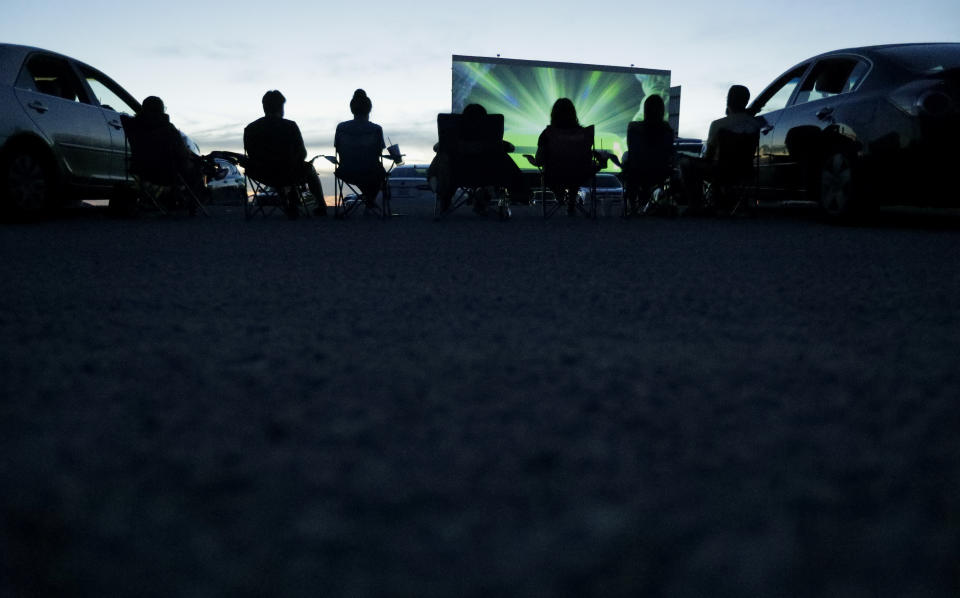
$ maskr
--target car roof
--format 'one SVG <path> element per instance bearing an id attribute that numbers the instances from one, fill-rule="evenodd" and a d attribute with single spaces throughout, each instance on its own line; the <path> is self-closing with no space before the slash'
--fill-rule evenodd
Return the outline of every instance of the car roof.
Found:
<path id="1" fill-rule="evenodd" d="M 826 52 L 814 57 L 825 56 L 836 54 L 850 53 L 855 54 L 873 54 L 880 50 L 926 46 L 953 46 L 960 47 L 960 43 L 952 42 L 916 42 L 912 43 L 886 44 L 878 45 L 864 46 L 839 49 Z"/>
<path id="2" fill-rule="evenodd" d="M 872 61 L 889 62 L 889 54 L 887 51 L 901 48 L 944 47 L 942 46 L 953 47 L 960 50 L 960 43 L 950 42 L 916 42 L 912 43 L 887 44 L 853 47 L 832 50 L 806 58 L 793 66 L 790 70 L 802 64 L 833 56 L 854 55 L 870 59 Z"/>
<path id="3" fill-rule="evenodd" d="M 19 73 L 21 65 L 25 56 L 35 49 L 30 47 L 4 43 L 0 45 L 0 71 L 3 75 L 3 79 L 0 80 L 0 84 L 7 85 L 13 85 Z"/>
<path id="4" fill-rule="evenodd" d="M 20 68 L 26 56 L 31 53 L 38 52 L 66 59 L 89 68 L 93 68 L 82 61 L 58 52 L 32 46 L 4 43 L 0 43 L 0 73 L 5 73 L 5 78 L 0 83 L 12 86 L 19 75 Z"/>
<path id="5" fill-rule="evenodd" d="M 833 50 L 805 58 L 784 71 L 783 74 L 789 73 L 798 67 L 816 61 L 834 56 L 853 55 L 867 59 L 874 63 L 891 64 L 891 60 L 887 51 L 900 48 L 945 47 L 960 49 L 960 43 L 952 42 L 917 42 L 913 43 L 886 44 L 854 47 Z M 758 96 L 751 99 L 751 107 L 757 100 Z"/>
<path id="6" fill-rule="evenodd" d="M 396 166 L 391 172 L 392 174 L 401 169 L 405 169 L 424 170 L 429 168 L 429 164 L 418 164 L 404 163 Z"/>

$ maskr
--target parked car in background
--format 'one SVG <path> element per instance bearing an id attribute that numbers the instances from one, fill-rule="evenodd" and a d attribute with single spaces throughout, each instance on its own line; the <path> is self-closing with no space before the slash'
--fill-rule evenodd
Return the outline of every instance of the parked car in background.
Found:
<path id="1" fill-rule="evenodd" d="M 433 201 L 434 195 L 427 182 L 427 173 L 428 165 L 415 164 L 397 166 L 392 169 L 388 176 L 388 183 L 391 194 L 391 200 L 404 199 L 423 199 Z"/>
<path id="2" fill-rule="evenodd" d="M 761 92 L 749 108 L 761 121 L 758 180 L 761 197 L 800 199 L 817 202 L 827 214 L 840 218 L 879 204 L 905 204 L 939 206 L 958 206 L 960 197 L 954 190 L 952 175 L 958 161 L 957 140 L 960 136 L 960 43 L 930 43 L 875 46 L 839 50 L 815 56 L 794 66 Z"/>
<path id="3" fill-rule="evenodd" d="M 212 158 L 215 169 L 212 175 L 206 184 L 208 190 L 212 192 L 215 198 L 221 196 L 228 200 L 237 199 L 245 197 L 247 192 L 245 175 L 239 171 L 237 166 L 229 161 L 222 158 Z"/>
<path id="4" fill-rule="evenodd" d="M 696 138 L 677 138 L 674 143 L 675 149 L 678 156 L 683 155 L 694 157 L 701 157 L 705 149 L 703 140 Z"/>
<path id="5" fill-rule="evenodd" d="M 597 207 L 598 213 L 602 215 L 610 215 L 619 209 L 624 196 L 624 188 L 622 183 L 616 175 L 609 173 L 598 173 L 595 178 Z M 593 186 L 582 186 L 578 193 L 578 201 L 583 205 L 588 206 L 593 198 Z"/>

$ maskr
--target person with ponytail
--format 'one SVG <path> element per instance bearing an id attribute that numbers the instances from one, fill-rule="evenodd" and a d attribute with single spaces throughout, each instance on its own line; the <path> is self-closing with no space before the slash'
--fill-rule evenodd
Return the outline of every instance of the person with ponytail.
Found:
<path id="1" fill-rule="evenodd" d="M 382 152 L 386 146 L 384 139 L 382 128 L 369 120 L 372 107 L 372 102 L 363 89 L 356 89 L 349 104 L 353 119 L 337 124 L 334 143 L 338 158 L 337 176 L 342 180 L 356 186 L 362 195 L 367 206 L 372 207 L 386 177 L 381 158 Z"/>

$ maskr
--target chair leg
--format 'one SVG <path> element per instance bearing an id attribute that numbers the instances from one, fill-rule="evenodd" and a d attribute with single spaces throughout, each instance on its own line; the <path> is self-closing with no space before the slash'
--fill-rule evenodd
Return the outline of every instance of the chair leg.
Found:
<path id="1" fill-rule="evenodd" d="M 384 220 L 390 217 L 390 199 L 389 188 L 386 184 L 385 177 L 381 182 L 370 203 L 375 216 L 382 220 Z"/>
<path id="2" fill-rule="evenodd" d="M 204 216 L 209 217 L 209 214 L 198 197 L 186 182 L 182 175 L 177 175 L 181 186 L 185 190 L 190 202 L 191 214 L 195 214 L 198 209 Z"/>

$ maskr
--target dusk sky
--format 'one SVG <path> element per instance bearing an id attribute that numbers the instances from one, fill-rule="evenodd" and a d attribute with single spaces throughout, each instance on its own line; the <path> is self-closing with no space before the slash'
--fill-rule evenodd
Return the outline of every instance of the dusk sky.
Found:
<path id="1" fill-rule="evenodd" d="M 468 4 L 444 2 L 392 3 L 375 0 L 357 4 L 291 1 L 208 3 L 182 1 L 146 4 L 94 0 L 82 3 L 71 0 L 16 1 L 5 5 L 0 23 L 0 41 L 38 46 L 73 56 L 105 72 L 138 98 L 161 95 L 173 122 L 197 141 L 204 152 L 216 149 L 240 150 L 243 125 L 262 115 L 260 99 L 265 90 L 279 88 L 287 98 L 287 117 L 299 122 L 310 154 L 331 153 L 335 124 L 350 117 L 348 102 L 355 88 L 364 87 L 373 102 L 372 118 L 407 155 L 407 162 L 429 163 L 436 134 L 436 113 L 450 111 L 452 54 L 639 67 L 672 71 L 672 84 L 682 86 L 680 135 L 704 137 L 710 121 L 722 115 L 726 89 L 735 82 L 747 85 L 754 94 L 793 64 L 822 51 L 861 45 L 921 41 L 960 41 L 960 3 L 955 0 L 815 0 L 807 3 L 782 0 L 761 2 L 694 0 L 655 3 L 553 3 L 492 1 Z M 322 173 L 330 165 L 317 163 Z"/>

